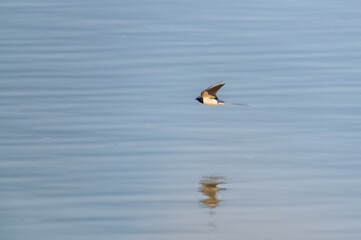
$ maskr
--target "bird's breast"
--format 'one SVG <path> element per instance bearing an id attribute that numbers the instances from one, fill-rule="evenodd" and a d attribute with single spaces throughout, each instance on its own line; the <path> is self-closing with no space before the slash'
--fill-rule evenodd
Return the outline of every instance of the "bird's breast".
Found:
<path id="1" fill-rule="evenodd" d="M 219 105 L 218 101 L 216 99 L 212 98 L 203 98 L 203 104 L 208 105 Z"/>

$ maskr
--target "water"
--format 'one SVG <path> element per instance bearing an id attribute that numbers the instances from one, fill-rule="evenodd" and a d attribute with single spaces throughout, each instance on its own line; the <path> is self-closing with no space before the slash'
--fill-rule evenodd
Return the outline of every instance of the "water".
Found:
<path id="1" fill-rule="evenodd" d="M 260 1 L 170 1 L 164 0 L 140 1 L 83 1 L 7 0 L 0 2 L 0 239 L 241 239 L 360 239 L 361 235 L 361 124 L 361 69 L 361 7 L 359 1 L 294 1 L 290 0 Z M 218 94 L 225 101 L 249 104 L 250 107 L 229 106 L 211 107 L 202 105 L 193 99 L 205 88 L 221 79 L 227 83 Z"/>

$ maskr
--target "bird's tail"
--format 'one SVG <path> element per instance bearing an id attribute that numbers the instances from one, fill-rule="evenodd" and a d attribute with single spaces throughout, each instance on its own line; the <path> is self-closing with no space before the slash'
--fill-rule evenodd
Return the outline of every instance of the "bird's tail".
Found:
<path id="1" fill-rule="evenodd" d="M 248 104 L 234 103 L 228 102 L 224 102 L 224 104 L 228 104 L 240 106 L 245 106 L 249 107 L 249 105 Z"/>

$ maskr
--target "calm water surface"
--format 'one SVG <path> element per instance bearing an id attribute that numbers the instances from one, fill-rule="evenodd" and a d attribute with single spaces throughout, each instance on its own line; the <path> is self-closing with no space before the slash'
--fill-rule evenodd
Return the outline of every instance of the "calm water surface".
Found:
<path id="1" fill-rule="evenodd" d="M 104 1 L 5 0 L 0 3 L 0 239 L 150 239 L 154 240 L 171 239 L 301 239 L 361 239 L 361 28 L 361 3 L 355 0 L 307 1 L 280 0 L 238 1 L 201 0 L 197 1 L 140 0 Z M 246 103 L 251 107 L 230 106 L 212 107 L 202 105 L 193 100 L 204 88 L 220 80 L 227 82 L 218 95 L 226 101 Z"/>

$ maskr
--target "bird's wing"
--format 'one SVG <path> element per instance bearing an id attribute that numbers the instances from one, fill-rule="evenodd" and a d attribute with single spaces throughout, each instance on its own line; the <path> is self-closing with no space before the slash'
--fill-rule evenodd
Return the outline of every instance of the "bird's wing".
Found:
<path id="1" fill-rule="evenodd" d="M 219 82 L 209 87 L 203 91 L 202 90 L 201 96 L 204 97 L 210 97 L 218 99 L 217 94 L 218 90 L 224 85 L 225 85 L 225 83 L 221 81 L 222 82 Z"/>

